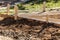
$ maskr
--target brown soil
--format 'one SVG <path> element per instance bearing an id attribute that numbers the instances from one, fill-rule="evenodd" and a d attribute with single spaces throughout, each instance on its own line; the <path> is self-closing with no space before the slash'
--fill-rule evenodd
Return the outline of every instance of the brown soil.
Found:
<path id="1" fill-rule="evenodd" d="M 15 19 L 6 18 L 8 19 L 5 19 L 1 21 L 0 22 L 0 35 L 3 36 L 7 36 L 13 38 L 15 40 L 60 40 L 60 26 L 56 24 L 52 23 L 48 23 L 34 20 L 22 18 L 18 20 L 13 20 Z"/>

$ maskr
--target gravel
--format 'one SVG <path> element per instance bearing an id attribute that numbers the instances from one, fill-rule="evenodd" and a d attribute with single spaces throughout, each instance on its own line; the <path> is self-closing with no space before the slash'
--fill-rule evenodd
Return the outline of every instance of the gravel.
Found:
<path id="1" fill-rule="evenodd" d="M 0 40 L 59 40 L 60 38 L 60 26 L 57 26 L 52 23 L 41 22 L 39 21 L 33 20 L 22 19 L 15 21 L 16 20 L 11 21 L 10 19 L 8 23 L 5 19 L 5 21 L 1 21 L 0 24 Z M 2 24 L 3 24 L 3 25 L 2 26 Z"/>

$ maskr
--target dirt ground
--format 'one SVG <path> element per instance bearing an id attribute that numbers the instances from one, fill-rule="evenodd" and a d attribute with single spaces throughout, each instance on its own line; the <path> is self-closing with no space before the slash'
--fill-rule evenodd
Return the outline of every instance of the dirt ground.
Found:
<path id="1" fill-rule="evenodd" d="M 1 21 L 0 22 L 0 36 L 3 36 L 8 38 L 8 37 L 14 40 L 60 40 L 60 26 L 56 24 L 52 23 L 48 23 L 34 20 L 22 18 L 23 19 L 16 20 L 8 18 L 6 19 L 5 19 Z M 1 40 L 1 39 L 0 38 L 0 40 Z M 7 39 L 6 38 L 6 40 L 7 40 Z"/>

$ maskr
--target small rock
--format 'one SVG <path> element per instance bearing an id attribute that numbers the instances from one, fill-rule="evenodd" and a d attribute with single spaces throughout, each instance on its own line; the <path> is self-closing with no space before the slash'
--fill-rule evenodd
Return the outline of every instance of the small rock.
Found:
<path id="1" fill-rule="evenodd" d="M 40 30 L 34 30 L 32 31 L 38 33 Z"/>

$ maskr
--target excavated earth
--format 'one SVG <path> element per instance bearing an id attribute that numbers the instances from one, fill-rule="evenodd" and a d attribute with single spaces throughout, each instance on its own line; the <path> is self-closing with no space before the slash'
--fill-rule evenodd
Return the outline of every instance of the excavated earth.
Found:
<path id="1" fill-rule="evenodd" d="M 7 18 L 1 21 L 0 22 L 0 40 L 60 40 L 60 25 L 52 23 L 45 22 L 33 20 L 31 19 L 22 18 L 17 20 L 15 20 L 11 18 Z"/>

